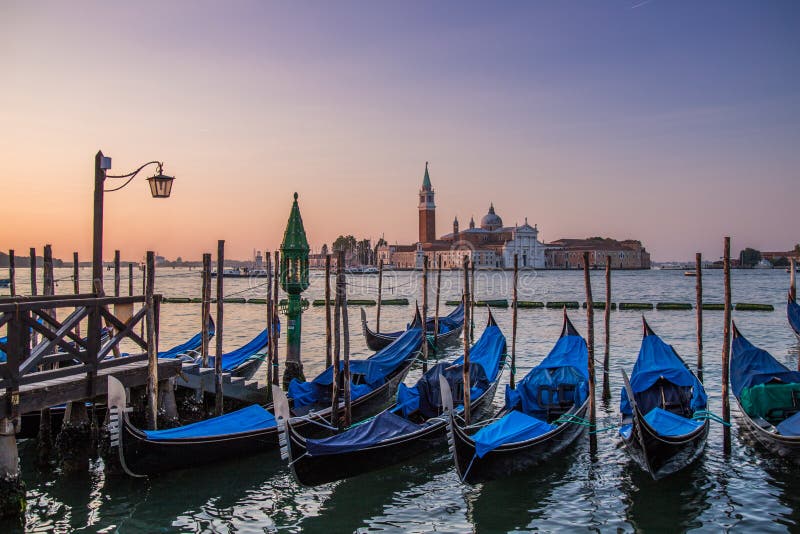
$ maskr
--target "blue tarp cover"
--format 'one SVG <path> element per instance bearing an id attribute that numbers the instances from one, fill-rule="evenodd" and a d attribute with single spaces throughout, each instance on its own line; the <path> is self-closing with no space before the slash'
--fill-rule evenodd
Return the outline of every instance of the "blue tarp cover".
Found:
<path id="1" fill-rule="evenodd" d="M 200 332 L 183 343 L 178 345 L 166 351 L 157 353 L 159 358 L 174 358 L 191 351 L 196 351 L 200 349 L 202 344 L 202 332 Z M 213 320 L 209 320 L 208 338 L 211 339 L 215 334 L 215 326 Z M 224 355 L 223 357 L 223 363 L 224 361 Z"/>
<path id="2" fill-rule="evenodd" d="M 702 385 L 677 355 L 674 350 L 655 334 L 650 334 L 643 338 L 639 354 L 630 378 L 630 382 L 634 393 L 639 393 L 646 390 L 662 377 L 677 386 L 692 387 L 693 394 L 690 408 L 695 411 L 706 409 L 707 397 Z M 625 389 L 623 387 L 621 395 L 620 411 L 624 414 L 632 414 L 632 409 Z"/>
<path id="3" fill-rule="evenodd" d="M 386 347 L 365 360 L 350 360 L 351 375 L 363 375 L 363 384 L 351 385 L 351 399 L 355 400 L 384 383 L 386 377 L 390 374 L 409 358 L 411 354 L 418 350 L 422 343 L 421 329 L 416 328 L 405 331 L 401 336 Z M 296 407 L 303 407 L 330 400 L 330 389 L 333 379 L 333 366 L 330 366 L 311 381 L 303 383 L 293 378 L 288 389 L 288 396 L 292 398 Z M 340 370 L 344 363 L 340 362 Z"/>
<path id="4" fill-rule="evenodd" d="M 5 362 L 6 360 L 6 355 L 4 351 L 0 350 L 0 362 Z M 7 337 L 3 337 L 1 338 L 0 339 L 0 343 L 7 343 Z"/>
<path id="5" fill-rule="evenodd" d="M 800 306 L 797 302 L 789 301 L 787 305 L 787 312 L 788 320 L 791 326 L 796 333 L 800 336 Z"/>
<path id="6" fill-rule="evenodd" d="M 790 370 L 778 361 L 768 352 L 753 345 L 743 336 L 739 335 L 733 339 L 731 351 L 730 372 L 731 387 L 735 396 L 739 398 L 743 389 L 762 384 L 775 380 L 785 383 L 800 382 L 800 372 Z"/>
<path id="7" fill-rule="evenodd" d="M 544 434 L 556 428 L 555 426 L 516 410 L 513 410 L 498 420 L 482 428 L 473 436 L 476 446 L 476 454 L 480 459 L 487 453 L 501 445 L 508 443 L 514 443 L 531 439 Z"/>
<path id="8" fill-rule="evenodd" d="M 659 407 L 655 407 L 644 416 L 645 421 L 660 435 L 666 437 L 670 437 L 681 436 L 692 432 L 705 423 L 701 421 L 686 418 L 663 409 Z"/>
<path id="9" fill-rule="evenodd" d="M 384 411 L 371 420 L 355 426 L 340 434 L 331 437 L 320 439 L 306 439 L 307 452 L 313 456 L 318 456 L 345 453 L 369 447 L 391 438 L 415 432 L 422 427 L 388 411 Z"/>
<path id="10" fill-rule="evenodd" d="M 463 304 L 459 304 L 458 307 L 445 317 L 440 317 L 439 322 L 439 333 L 440 335 L 459 327 L 464 322 L 464 309 Z M 428 318 L 426 322 L 426 332 L 429 336 L 433 334 L 435 326 L 435 318 Z M 389 337 L 400 337 L 405 331 L 397 331 L 399 332 L 387 333 L 381 333 L 381 335 Z"/>
<path id="11" fill-rule="evenodd" d="M 777 429 L 780 434 L 786 436 L 800 436 L 800 411 L 777 425 Z"/>
<path id="12" fill-rule="evenodd" d="M 441 397 L 439 389 L 439 375 L 444 374 L 452 390 L 454 403 L 458 405 L 463 395 L 463 355 L 454 361 L 441 363 L 429 369 L 412 388 L 401 384 L 397 394 L 397 403 L 403 416 L 407 416 L 419 409 L 425 417 L 432 417 L 441 413 Z M 478 341 L 470 350 L 470 390 L 472 398 L 478 397 L 499 374 L 500 364 L 506 349 L 505 337 L 495 324 L 486 328 Z"/>
<path id="13" fill-rule="evenodd" d="M 258 405 L 254 405 L 218 417 L 179 427 L 153 431 L 144 431 L 149 439 L 158 441 L 167 440 L 218 436 L 276 427 L 275 417 L 270 412 Z"/>
<path id="14" fill-rule="evenodd" d="M 222 371 L 230 371 L 234 370 L 253 356 L 261 352 L 268 345 L 268 330 L 264 329 L 258 335 L 245 345 L 233 351 L 222 355 Z M 208 357 L 209 366 L 214 367 L 215 357 Z"/>

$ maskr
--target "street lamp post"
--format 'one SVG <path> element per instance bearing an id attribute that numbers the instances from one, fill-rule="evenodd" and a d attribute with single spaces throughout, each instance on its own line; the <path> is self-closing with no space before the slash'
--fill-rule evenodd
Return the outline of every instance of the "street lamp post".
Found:
<path id="1" fill-rule="evenodd" d="M 285 390 L 293 378 L 304 380 L 302 361 L 300 356 L 301 318 L 303 312 L 308 305 L 307 301 L 301 300 L 301 293 L 309 287 L 309 248 L 297 200 L 299 196 L 295 193 L 293 202 L 281 249 L 280 282 L 282 287 L 288 295 L 285 311 L 287 318 L 287 353 L 283 381 Z"/>
<path id="2" fill-rule="evenodd" d="M 92 292 L 99 296 L 103 291 L 102 258 L 104 192 L 111 192 L 119 190 L 126 186 L 146 167 L 150 165 L 157 165 L 157 174 L 148 179 L 153 198 L 168 198 L 171 193 L 172 184 L 174 177 L 163 175 L 163 163 L 156 161 L 151 161 L 142 165 L 137 169 L 129 174 L 114 176 L 107 175 L 106 171 L 111 169 L 111 158 L 103 155 L 102 151 L 98 151 L 95 157 L 95 177 L 93 223 L 93 266 L 92 277 L 93 283 Z M 105 189 L 106 178 L 121 179 L 128 178 L 121 186 L 109 189 Z"/>

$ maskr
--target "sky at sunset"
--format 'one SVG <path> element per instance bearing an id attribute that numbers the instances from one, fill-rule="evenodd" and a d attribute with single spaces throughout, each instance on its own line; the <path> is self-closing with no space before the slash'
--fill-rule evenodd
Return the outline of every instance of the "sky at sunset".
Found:
<path id="1" fill-rule="evenodd" d="M 800 241 L 796 215 L 800 183 L 800 3 L 792 1 L 703 1 L 628 0 L 543 2 L 288 2 L 244 1 L 31 2 L 0 0 L 0 160 L 4 221 L 0 229 L 0 249 L 26 250 L 52 242 L 55 257 L 68 258 L 74 249 L 90 260 L 94 154 L 100 149 L 113 158 L 112 174 L 126 174 L 148 160 L 164 160 L 164 172 L 177 177 L 170 200 L 152 200 L 143 175 L 123 190 L 105 195 L 105 258 L 120 248 L 124 259 L 140 259 L 147 248 L 169 257 L 198 258 L 225 238 L 227 257 L 247 259 L 254 249 L 278 247 L 296 190 L 310 243 L 316 248 L 343 233 L 408 244 L 417 239 L 417 195 L 427 160 L 436 194 L 438 235 L 450 232 L 453 217 L 481 219 L 492 201 L 506 224 L 537 223 L 545 241 L 597 235 L 641 239 L 656 261 L 688 260 L 699 250 L 710 260 L 721 256 L 723 235 L 732 235 L 734 253 L 747 245 L 763 250 L 785 250 Z"/>

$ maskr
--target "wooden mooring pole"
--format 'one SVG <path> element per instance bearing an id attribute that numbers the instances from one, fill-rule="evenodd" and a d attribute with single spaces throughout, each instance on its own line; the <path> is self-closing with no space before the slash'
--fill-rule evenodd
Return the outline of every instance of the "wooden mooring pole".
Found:
<path id="1" fill-rule="evenodd" d="M 155 339 L 154 289 L 155 281 L 155 257 L 153 251 L 146 251 L 146 269 L 145 276 L 146 280 L 145 293 L 146 319 L 146 336 L 148 360 L 147 403 L 147 424 L 149 429 L 157 429 L 158 395 L 158 372 L 157 351 Z"/>
<path id="2" fill-rule="evenodd" d="M 380 332 L 380 325 L 382 302 L 382 285 L 383 273 L 384 261 L 382 257 L 379 262 L 378 283 L 378 298 L 377 302 L 376 323 L 376 332 Z"/>
<path id="3" fill-rule="evenodd" d="M 726 423 L 730 423 L 729 384 L 729 366 L 731 331 L 731 293 L 730 270 L 730 237 L 724 237 L 723 265 L 724 287 L 724 306 L 722 356 L 722 415 L 723 419 Z M 725 454 L 729 454 L 731 450 L 731 437 L 729 425 L 723 425 L 723 450 Z"/>
<path id="4" fill-rule="evenodd" d="M 434 351 L 438 350 L 439 317 L 440 309 L 441 278 L 441 271 L 442 263 L 441 254 L 437 258 L 437 271 L 436 294 L 434 326 L 434 337 L 433 341 Z"/>
<path id="5" fill-rule="evenodd" d="M 596 427 L 595 371 L 594 358 L 595 353 L 594 346 L 594 312 L 589 260 L 589 251 L 583 253 L 584 274 L 586 291 L 587 313 L 587 337 L 588 359 L 589 385 L 589 406 L 590 414 L 589 418 L 590 440 L 590 452 L 593 456 L 597 451 L 597 437 L 594 431 Z M 610 306 L 609 302 L 606 306 Z"/>
<path id="6" fill-rule="evenodd" d="M 423 373 L 428 371 L 428 367 L 429 345 L 427 335 L 427 329 L 426 329 L 428 314 L 428 257 L 426 254 L 423 258 L 422 302 L 422 341 Z"/>
<path id="7" fill-rule="evenodd" d="M 50 408 L 45 408 L 40 411 L 38 438 L 37 462 L 40 467 L 49 467 L 50 465 L 53 447 L 51 418 L 51 412 Z M 42 292 L 44 296 L 50 296 L 54 295 L 54 285 L 53 274 L 52 253 L 50 245 L 45 245 L 43 252 L 43 283 Z M 69 420 L 68 414 L 72 411 L 73 403 L 68 403 L 65 415 L 65 419 Z M 50 365 L 43 365 L 40 370 L 49 370 Z M 32 284 L 36 273 L 32 273 Z M 66 471 L 70 471 L 68 465 Z"/>
<path id="8" fill-rule="evenodd" d="M 214 373 L 215 379 L 215 416 L 222 415 L 223 411 L 222 367 L 223 345 L 223 319 L 224 297 L 224 278 L 223 274 L 224 270 L 224 240 L 218 240 L 217 263 L 216 297 L 217 301 L 216 312 L 217 316 L 216 329 L 216 345 Z"/>
<path id="9" fill-rule="evenodd" d="M 36 248 L 31 247 L 29 251 L 30 255 L 30 290 L 29 294 L 32 296 L 36 296 L 38 292 L 37 283 L 37 267 Z M 38 335 L 34 330 L 31 334 L 31 343 L 34 347 L 38 342 Z"/>
<path id="10" fill-rule="evenodd" d="M 273 313 L 274 315 L 272 296 L 272 281 L 271 254 L 265 250 L 265 268 L 267 272 L 267 296 L 266 300 L 267 322 L 267 331 L 268 339 L 266 363 L 266 384 L 272 384 L 272 366 L 274 343 L 274 322 Z M 267 387 L 267 399 L 271 398 L 271 387 Z"/>
<path id="11" fill-rule="evenodd" d="M 330 285 L 331 263 L 331 255 L 326 253 L 325 262 L 325 328 L 326 358 L 326 368 L 332 366 L 332 340 L 331 323 L 332 319 L 331 314 L 331 289 Z"/>
<path id="12" fill-rule="evenodd" d="M 73 290 L 75 295 L 80 295 L 80 289 L 79 256 L 77 251 L 73 253 Z M 81 336 L 81 326 L 79 322 L 76 326 L 76 335 Z"/>
<path id="13" fill-rule="evenodd" d="M 611 256 L 607 254 L 606 259 L 605 273 L 606 293 L 604 315 L 604 352 L 602 397 L 605 402 L 611 400 L 611 394 L 609 378 L 610 354 L 610 334 L 611 298 Z"/>
<path id="14" fill-rule="evenodd" d="M 469 279 L 469 256 L 465 255 L 463 260 L 464 282 L 464 293 L 463 297 L 464 307 L 464 326 L 463 330 L 464 344 L 463 373 L 463 392 L 464 418 L 466 426 L 470 424 L 470 413 L 471 409 L 470 402 L 470 387 L 471 383 L 470 378 L 470 336 L 469 329 L 471 322 L 471 299 Z"/>
<path id="15" fill-rule="evenodd" d="M 331 426 L 341 427 L 339 415 L 340 368 L 341 338 L 340 334 L 341 316 L 341 286 L 344 275 L 343 254 L 337 252 L 337 269 L 334 312 L 334 337 L 333 362 L 332 399 Z"/>
<path id="16" fill-rule="evenodd" d="M 204 253 L 202 257 L 202 274 L 201 278 L 202 282 L 201 295 L 201 325 L 202 333 L 201 356 L 201 363 L 202 367 L 208 367 L 209 343 L 208 319 L 210 315 L 211 307 L 211 264 L 212 258 L 210 253 Z"/>
<path id="17" fill-rule="evenodd" d="M 120 251 L 115 249 L 114 258 L 114 296 L 120 296 L 121 280 L 121 274 Z"/>
<path id="18" fill-rule="evenodd" d="M 696 252 L 696 264 L 695 268 L 696 272 L 696 332 L 697 354 L 697 376 L 699 381 L 703 382 L 703 297 L 702 274 L 702 253 Z"/>
<path id="19" fill-rule="evenodd" d="M 132 262 L 128 262 L 128 295 L 133 297 L 134 291 L 134 273 L 133 271 L 134 265 Z"/>
<path id="20" fill-rule="evenodd" d="M 792 301 L 796 301 L 796 272 L 797 266 L 796 261 L 793 256 L 790 260 L 790 284 L 789 297 Z M 13 284 L 13 277 L 12 282 Z"/>
<path id="21" fill-rule="evenodd" d="M 352 423 L 351 400 L 351 383 L 350 360 L 349 323 L 347 304 L 347 296 L 346 277 L 343 269 L 341 280 L 341 302 L 343 350 L 343 374 L 342 378 L 344 387 L 343 389 L 345 413 L 344 416 L 344 428 L 348 428 Z M 340 259 L 343 266 L 344 264 L 344 251 L 340 252 Z"/>
<path id="22" fill-rule="evenodd" d="M 15 253 L 14 249 L 9 249 L 9 269 L 10 289 L 10 293 L 11 297 L 16 296 L 16 289 L 15 266 Z"/>
<path id="23" fill-rule="evenodd" d="M 470 295 L 471 295 L 469 306 L 470 304 L 470 342 L 474 342 L 474 312 L 476 295 L 475 274 L 475 262 L 472 258 L 470 267 L 471 273 L 471 291 Z"/>
<path id="24" fill-rule="evenodd" d="M 511 356 L 511 368 L 509 382 L 511 388 L 515 390 L 516 358 L 516 342 L 517 332 L 518 310 L 518 256 L 515 252 L 514 257 L 513 286 L 512 303 L 512 333 Z"/>

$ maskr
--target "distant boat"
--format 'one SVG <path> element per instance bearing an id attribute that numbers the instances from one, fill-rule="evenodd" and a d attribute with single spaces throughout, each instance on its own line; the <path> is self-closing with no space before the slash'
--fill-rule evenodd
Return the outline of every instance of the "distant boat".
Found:
<path id="1" fill-rule="evenodd" d="M 693 277 L 697 276 L 697 274 L 696 270 L 688 270 L 683 272 L 684 276 Z"/>
<path id="2" fill-rule="evenodd" d="M 232 268 L 224 269 L 222 274 L 223 278 L 264 278 L 269 276 L 269 272 L 264 269 L 233 268 Z M 216 278 L 217 272 L 212 270 L 211 276 Z"/>
<path id="3" fill-rule="evenodd" d="M 349 267 L 345 269 L 345 274 L 378 274 L 378 269 L 373 266 L 355 266 L 353 267 Z"/>
<path id="4" fill-rule="evenodd" d="M 761 259 L 754 267 L 754 269 L 772 269 L 773 265 L 767 260 L 765 259 Z"/>
<path id="5" fill-rule="evenodd" d="M 0 287 L 5 288 L 10 286 L 10 282 L 11 282 L 10 278 L 3 278 L 5 279 L 0 279 Z"/>

